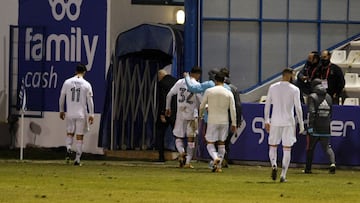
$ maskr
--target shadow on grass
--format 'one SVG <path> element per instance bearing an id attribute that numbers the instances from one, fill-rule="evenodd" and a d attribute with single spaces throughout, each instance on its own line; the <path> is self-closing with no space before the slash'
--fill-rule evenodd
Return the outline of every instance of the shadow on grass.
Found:
<path id="1" fill-rule="evenodd" d="M 63 160 L 65 157 L 65 147 L 42 148 L 29 147 L 23 149 L 23 158 L 25 159 L 36 160 Z M 0 159 L 19 159 L 20 157 L 20 150 L 19 148 L 11 149 L 0 148 Z M 82 155 L 82 159 L 87 160 L 120 160 L 119 158 L 113 157 L 108 157 L 104 155 L 97 154 L 83 153 Z"/>

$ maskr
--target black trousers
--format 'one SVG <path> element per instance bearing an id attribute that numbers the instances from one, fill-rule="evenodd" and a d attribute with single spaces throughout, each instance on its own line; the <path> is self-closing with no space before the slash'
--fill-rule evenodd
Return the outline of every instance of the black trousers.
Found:
<path id="1" fill-rule="evenodd" d="M 159 117 L 156 124 L 156 146 L 158 150 L 159 154 L 159 160 L 165 161 L 164 150 L 165 146 L 165 139 L 166 131 L 170 125 L 172 130 L 173 128 L 174 130 L 175 120 L 175 119 L 167 117 L 166 116 L 166 121 L 167 122 L 163 123 Z"/>
<path id="2" fill-rule="evenodd" d="M 228 131 L 228 135 L 225 141 L 225 148 L 226 152 L 224 156 L 224 161 L 225 159 L 227 163 L 232 164 L 232 160 L 229 159 L 230 147 L 230 141 L 233 134 L 230 129 L 232 128 L 230 127 Z"/>
<path id="3" fill-rule="evenodd" d="M 305 170 L 310 171 L 311 171 L 313 158 L 314 154 L 314 151 L 317 143 L 320 142 L 321 145 L 323 150 L 328 154 L 330 162 L 335 164 L 335 156 L 333 151 L 331 147 L 330 141 L 330 137 L 328 136 L 313 136 L 308 134 L 307 137 L 306 159 L 306 165 Z"/>

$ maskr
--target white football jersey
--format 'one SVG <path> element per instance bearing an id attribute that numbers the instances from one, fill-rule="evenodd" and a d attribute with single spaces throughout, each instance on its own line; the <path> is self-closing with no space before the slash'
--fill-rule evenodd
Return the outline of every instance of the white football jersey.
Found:
<path id="1" fill-rule="evenodd" d="M 204 111 L 206 104 L 208 104 L 208 121 L 206 121 L 210 124 L 224 124 L 228 125 L 229 123 L 229 117 L 228 110 L 230 110 L 230 114 L 233 127 L 234 126 L 236 126 L 236 112 L 234 98 L 232 92 L 228 90 L 223 86 L 216 85 L 216 86 L 207 89 L 204 94 L 203 99 L 200 106 L 201 112 Z"/>
<path id="2" fill-rule="evenodd" d="M 269 87 L 265 105 L 264 110 L 264 115 L 265 123 L 271 123 L 272 126 L 291 126 L 295 125 L 294 110 L 295 109 L 298 120 L 300 125 L 303 126 L 303 115 L 302 108 L 300 100 L 300 90 L 294 85 L 286 81 L 280 81 L 273 84 Z M 272 112 L 270 110 L 272 105 Z"/>
<path id="3" fill-rule="evenodd" d="M 188 91 L 188 89 L 184 78 L 182 78 L 177 81 L 173 87 L 172 87 L 167 95 L 166 105 L 166 109 L 170 109 L 171 99 L 173 95 L 177 95 L 177 116 L 176 114 L 177 119 L 193 120 L 194 118 L 198 117 L 198 109 L 201 99 L 201 95 Z M 191 78 L 192 82 L 195 83 L 199 83 L 193 78 Z"/>
<path id="4" fill-rule="evenodd" d="M 66 99 L 66 108 L 67 108 L 66 112 L 67 112 L 66 116 L 69 118 L 86 118 L 88 110 L 87 106 L 88 100 L 89 99 L 91 99 L 91 103 L 92 101 L 93 93 L 92 88 L 90 83 L 86 81 L 83 77 L 74 76 L 74 77 L 67 79 L 64 83 L 61 90 L 61 95 L 65 95 Z M 60 101 L 60 112 L 64 112 L 64 110 Z M 89 109 L 89 113 L 93 113 L 93 109 Z"/>

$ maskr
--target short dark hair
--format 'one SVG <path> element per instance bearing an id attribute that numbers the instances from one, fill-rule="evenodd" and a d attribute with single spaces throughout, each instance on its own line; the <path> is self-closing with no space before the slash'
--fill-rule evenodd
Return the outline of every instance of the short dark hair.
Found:
<path id="1" fill-rule="evenodd" d="M 199 66 L 195 66 L 191 69 L 190 73 L 197 74 L 201 74 L 202 72 L 201 68 Z"/>
<path id="2" fill-rule="evenodd" d="M 312 53 L 314 58 L 319 62 L 320 60 L 320 53 L 317 51 L 313 51 L 310 53 Z"/>
<path id="3" fill-rule="evenodd" d="M 215 81 L 220 82 L 224 82 L 225 78 L 225 74 L 224 73 L 219 71 L 219 73 L 218 71 L 215 75 Z"/>
<path id="4" fill-rule="evenodd" d="M 230 71 L 229 72 L 228 68 L 224 67 L 220 69 L 220 72 L 224 73 L 225 77 L 228 77 L 229 79 Z"/>
<path id="5" fill-rule="evenodd" d="M 79 73 L 83 73 L 87 71 L 87 69 L 85 65 L 83 64 L 78 64 L 76 67 L 76 72 Z"/>
<path id="6" fill-rule="evenodd" d="M 292 75 L 294 70 L 290 68 L 285 68 L 282 72 L 283 77 L 285 75 L 291 74 Z"/>
<path id="7" fill-rule="evenodd" d="M 217 69 L 212 69 L 208 72 L 209 80 L 215 81 L 215 76 L 218 71 Z"/>

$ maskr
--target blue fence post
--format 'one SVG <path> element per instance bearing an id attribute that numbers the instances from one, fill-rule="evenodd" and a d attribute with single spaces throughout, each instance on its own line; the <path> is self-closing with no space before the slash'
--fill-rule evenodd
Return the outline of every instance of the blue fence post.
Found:
<path id="1" fill-rule="evenodd" d="M 198 32 L 197 34 L 198 14 L 198 5 L 197 1 L 185 1 L 184 5 L 185 9 L 185 22 L 184 39 L 185 37 L 184 44 L 184 70 L 186 71 L 190 71 L 192 67 L 198 63 L 197 58 L 197 48 L 198 42 L 197 38 Z"/>

